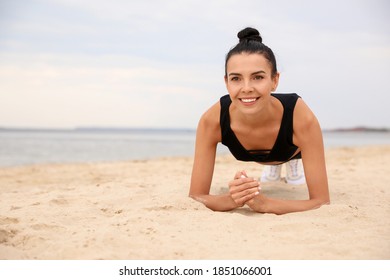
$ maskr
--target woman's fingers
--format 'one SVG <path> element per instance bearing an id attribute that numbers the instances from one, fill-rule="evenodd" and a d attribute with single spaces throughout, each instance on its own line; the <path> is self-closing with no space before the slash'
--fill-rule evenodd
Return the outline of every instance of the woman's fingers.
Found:
<path id="1" fill-rule="evenodd" d="M 234 180 L 229 183 L 229 191 L 230 195 L 237 205 L 242 206 L 249 200 L 256 196 L 259 192 L 259 182 L 253 178 L 250 178 L 246 177 L 246 173 L 244 173 L 241 171 L 235 174 Z"/>
<path id="2" fill-rule="evenodd" d="M 230 188 L 229 192 L 232 197 L 240 198 L 251 194 L 254 193 L 259 192 L 259 183 L 255 181 L 254 182 L 248 183 L 245 184 L 237 187 L 234 187 Z"/>
<path id="3" fill-rule="evenodd" d="M 236 193 L 231 192 L 231 197 L 234 198 L 232 199 L 238 203 L 236 204 L 243 204 L 248 200 L 252 199 L 255 195 L 259 194 L 259 191 L 258 186 L 255 186 L 249 189 L 246 189 L 240 192 L 234 192 Z"/>
<path id="4" fill-rule="evenodd" d="M 234 177 L 234 179 L 239 179 L 240 178 L 247 177 L 245 171 L 240 171 L 236 172 L 236 173 Z"/>
<path id="5" fill-rule="evenodd" d="M 249 178 L 242 178 L 236 179 L 230 182 L 229 183 L 229 188 L 231 192 L 240 192 L 249 188 L 255 187 L 259 187 L 259 182 L 253 178 Z"/>

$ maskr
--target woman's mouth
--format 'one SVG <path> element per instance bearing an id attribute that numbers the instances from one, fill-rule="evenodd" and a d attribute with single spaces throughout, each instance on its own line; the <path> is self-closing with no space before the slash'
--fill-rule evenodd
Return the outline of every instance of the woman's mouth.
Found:
<path id="1" fill-rule="evenodd" d="M 239 99 L 241 102 L 242 103 L 247 106 L 252 105 L 261 97 L 253 97 L 251 98 L 239 98 Z"/>

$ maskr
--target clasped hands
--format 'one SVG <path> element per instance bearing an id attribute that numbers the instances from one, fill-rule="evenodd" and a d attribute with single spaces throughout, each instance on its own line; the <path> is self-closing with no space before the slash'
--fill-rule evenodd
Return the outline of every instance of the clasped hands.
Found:
<path id="1" fill-rule="evenodd" d="M 246 204 L 253 210 L 257 212 L 263 212 L 264 205 L 266 200 L 265 196 L 260 193 L 261 189 L 259 181 L 254 179 L 255 178 L 248 177 L 245 171 L 238 171 L 235 175 L 233 180 L 229 182 L 229 193 L 231 197 L 237 206 L 237 207 L 241 207 Z"/>

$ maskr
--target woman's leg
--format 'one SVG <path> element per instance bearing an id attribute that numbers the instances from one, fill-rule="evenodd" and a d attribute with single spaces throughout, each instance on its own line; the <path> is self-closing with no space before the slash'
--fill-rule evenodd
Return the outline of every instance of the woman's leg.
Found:
<path id="1" fill-rule="evenodd" d="M 262 174 L 260 180 L 262 182 L 272 182 L 279 181 L 281 178 L 282 163 L 278 165 L 267 165 L 265 166 Z"/>
<path id="2" fill-rule="evenodd" d="M 288 161 L 286 164 L 286 182 L 289 184 L 295 185 L 304 184 L 306 183 L 305 176 L 302 164 L 302 160 L 300 159 L 295 159 Z"/>

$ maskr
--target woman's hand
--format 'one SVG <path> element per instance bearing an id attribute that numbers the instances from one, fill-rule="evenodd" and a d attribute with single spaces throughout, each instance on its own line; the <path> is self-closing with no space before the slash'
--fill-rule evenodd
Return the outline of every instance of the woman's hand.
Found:
<path id="1" fill-rule="evenodd" d="M 266 207 L 269 201 L 269 199 L 267 199 L 267 197 L 262 194 L 258 194 L 260 195 L 257 195 L 253 198 L 247 201 L 245 204 L 250 207 L 253 211 L 260 213 L 267 213 L 267 207 Z"/>
<path id="2" fill-rule="evenodd" d="M 259 194 L 260 190 L 260 185 L 258 181 L 253 178 L 247 177 L 245 171 L 238 171 L 235 175 L 233 180 L 229 183 L 229 193 L 231 197 L 237 206 L 238 207 L 242 207 L 245 203 L 249 201 Z"/>

